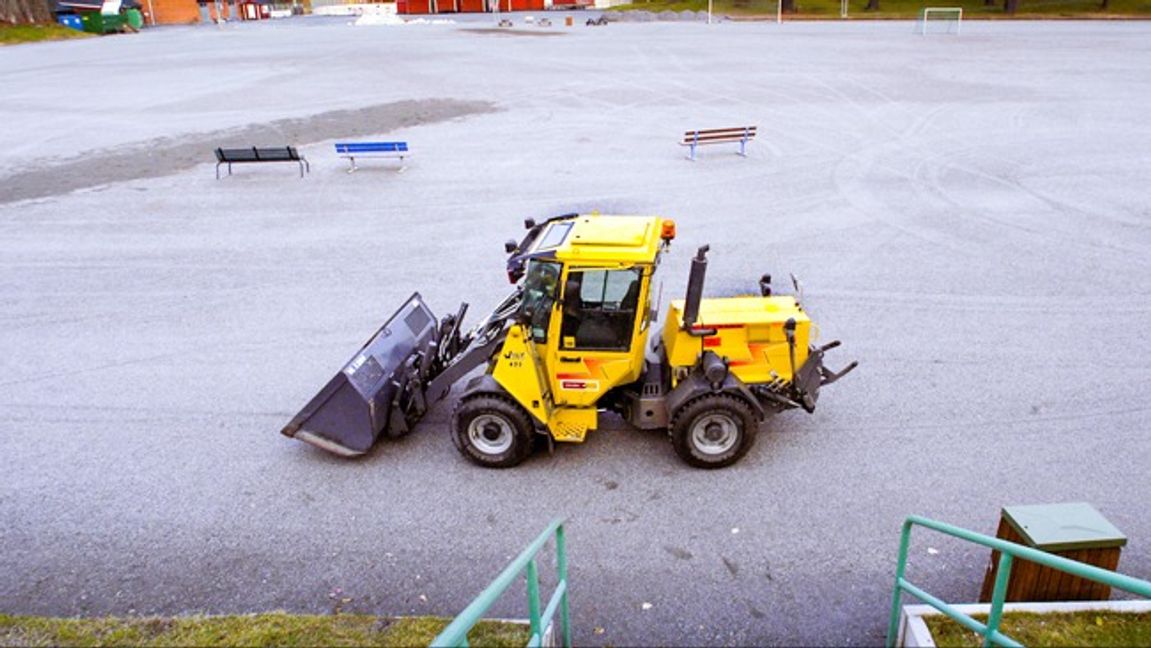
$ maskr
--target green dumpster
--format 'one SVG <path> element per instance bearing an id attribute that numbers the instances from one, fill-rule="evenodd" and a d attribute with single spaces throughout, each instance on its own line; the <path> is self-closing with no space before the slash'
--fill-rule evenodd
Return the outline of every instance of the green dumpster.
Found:
<path id="1" fill-rule="evenodd" d="M 84 12 L 81 16 L 83 27 L 83 31 L 98 34 L 103 34 L 121 31 L 126 22 L 126 18 L 122 14 L 105 15 L 98 12 Z"/>

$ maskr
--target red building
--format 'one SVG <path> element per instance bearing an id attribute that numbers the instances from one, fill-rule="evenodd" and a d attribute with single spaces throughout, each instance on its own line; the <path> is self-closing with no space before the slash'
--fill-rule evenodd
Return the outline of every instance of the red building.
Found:
<path id="1" fill-rule="evenodd" d="M 397 0 L 397 13 L 403 15 L 455 13 L 480 13 L 490 10 L 494 10 L 498 1 L 498 10 L 502 12 L 521 11 L 541 11 L 545 9 L 545 0 Z"/>

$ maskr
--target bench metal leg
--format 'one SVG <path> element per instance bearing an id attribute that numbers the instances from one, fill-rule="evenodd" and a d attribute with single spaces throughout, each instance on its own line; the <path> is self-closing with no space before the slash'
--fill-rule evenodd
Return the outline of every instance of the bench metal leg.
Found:
<path id="1" fill-rule="evenodd" d="M 399 156 L 399 157 L 401 164 L 400 168 L 398 169 L 398 173 L 402 173 L 406 170 L 406 166 L 404 162 L 404 156 Z"/>
<path id="2" fill-rule="evenodd" d="M 350 167 L 346 173 L 353 173 L 357 171 L 357 167 L 355 161 L 355 156 L 349 156 Z"/>
<path id="3" fill-rule="evenodd" d="M 747 157 L 746 154 L 745 146 L 748 141 L 746 137 L 740 140 L 740 150 L 738 154 L 743 157 Z"/>
<path id="4" fill-rule="evenodd" d="M 692 161 L 696 161 L 696 150 L 699 140 L 699 132 L 695 130 L 690 146 L 690 153 L 688 159 Z"/>
<path id="5" fill-rule="evenodd" d="M 220 167 L 223 163 L 222 162 L 218 162 L 215 168 L 215 175 L 217 180 L 221 179 L 220 178 Z"/>

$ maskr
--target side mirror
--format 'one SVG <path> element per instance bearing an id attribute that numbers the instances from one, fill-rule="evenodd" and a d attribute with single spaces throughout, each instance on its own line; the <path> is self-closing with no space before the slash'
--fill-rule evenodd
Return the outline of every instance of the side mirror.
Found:
<path id="1" fill-rule="evenodd" d="M 514 240 L 508 239 L 504 245 L 505 252 L 508 254 L 512 254 L 516 252 L 518 245 Z"/>
<path id="2" fill-rule="evenodd" d="M 762 297 L 770 297 L 772 294 L 772 290 L 771 285 L 772 279 L 770 274 L 763 274 L 759 281 L 759 285 Z"/>

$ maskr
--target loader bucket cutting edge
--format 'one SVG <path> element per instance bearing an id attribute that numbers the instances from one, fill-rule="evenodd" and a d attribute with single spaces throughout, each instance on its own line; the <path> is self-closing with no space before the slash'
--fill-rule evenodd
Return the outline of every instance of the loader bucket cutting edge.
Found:
<path id="1" fill-rule="evenodd" d="M 286 436 L 294 438 L 342 456 L 356 456 L 366 453 L 386 430 L 397 387 L 394 379 L 397 372 L 416 351 L 425 349 L 435 338 L 437 332 L 436 319 L 419 294 L 415 292 L 281 431 Z"/>

